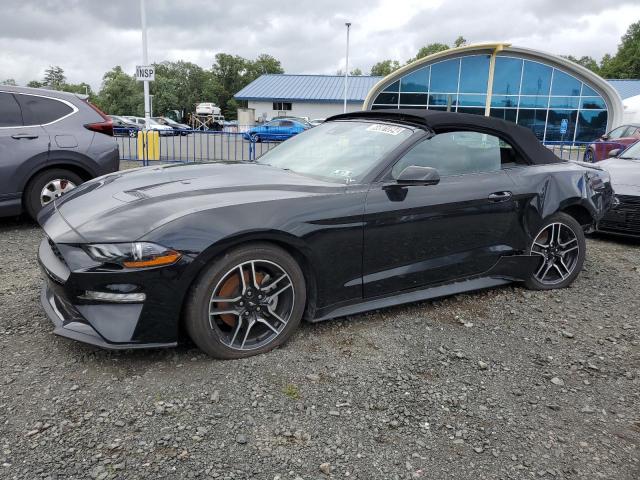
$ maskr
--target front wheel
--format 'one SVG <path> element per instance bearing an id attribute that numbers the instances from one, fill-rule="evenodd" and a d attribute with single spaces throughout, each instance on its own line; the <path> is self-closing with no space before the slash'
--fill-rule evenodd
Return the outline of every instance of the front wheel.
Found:
<path id="1" fill-rule="evenodd" d="M 590 148 L 588 148 L 585 153 L 584 156 L 584 162 L 589 163 L 594 163 L 595 159 L 594 151 Z"/>
<path id="2" fill-rule="evenodd" d="M 586 252 L 586 245 L 584 233 L 580 224 L 572 217 L 564 213 L 555 213 L 542 226 L 533 241 L 529 249 L 529 254 L 539 257 L 539 262 L 532 275 L 525 283 L 529 289 L 545 290 L 568 287 L 579 274 L 583 266 Z"/>
<path id="3" fill-rule="evenodd" d="M 266 352 L 284 343 L 293 333 L 301 321 L 306 301 L 306 288 L 303 273 L 296 260 L 284 250 L 269 244 L 254 244 L 237 248 L 213 261 L 199 277 L 190 294 L 186 311 L 185 323 L 190 337 L 199 348 L 214 357 L 224 359 L 242 358 Z"/>

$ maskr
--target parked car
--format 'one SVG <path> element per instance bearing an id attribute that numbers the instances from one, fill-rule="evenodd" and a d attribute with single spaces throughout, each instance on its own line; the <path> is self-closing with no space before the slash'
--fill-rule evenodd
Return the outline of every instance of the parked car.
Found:
<path id="1" fill-rule="evenodd" d="M 115 115 L 109 115 L 111 121 L 112 119 L 114 136 L 127 136 L 132 138 L 137 137 L 137 132 L 143 129 L 141 126 L 123 117 Z"/>
<path id="2" fill-rule="evenodd" d="M 196 114 L 201 115 L 208 115 L 221 116 L 221 109 L 213 103 L 209 102 L 201 102 L 196 105 Z"/>
<path id="3" fill-rule="evenodd" d="M 598 165 L 609 172 L 616 194 L 618 204 L 607 213 L 600 221 L 597 229 L 602 232 L 627 236 L 640 237 L 640 141 L 624 149 L 618 149 L 610 151 L 611 158 L 601 161 Z"/>
<path id="4" fill-rule="evenodd" d="M 113 131 L 112 121 L 102 112 L 86 100 L 86 96 L 49 90 L 2 85 L 0 89 L 0 216 L 18 215 L 24 211 L 34 218 L 43 207 L 83 182 L 98 176 L 119 170 L 118 146 L 112 137 Z"/>
<path id="5" fill-rule="evenodd" d="M 378 110 L 338 115 L 267 152 L 256 162 L 234 162 L 153 167 L 119 172 L 79 187 L 38 217 L 47 236 L 40 245 L 39 259 L 46 274 L 41 304 L 55 326 L 54 333 L 106 348 L 168 347 L 176 344 L 184 330 L 202 350 L 218 358 L 238 358 L 265 352 L 287 341 L 303 318 L 314 322 L 375 309 L 519 281 L 534 290 L 568 287 L 581 272 L 585 256 L 584 229 L 591 229 L 611 205 L 614 197 L 607 172 L 596 166 L 563 161 L 545 148 L 528 128 L 484 116 L 423 110 Z"/>
<path id="6" fill-rule="evenodd" d="M 149 118 L 149 129 L 152 130 L 158 131 L 161 136 L 175 135 L 175 132 L 173 128 L 167 125 L 160 124 L 152 118 Z M 145 117 L 128 116 L 124 116 L 124 118 L 138 125 L 141 129 L 145 128 Z"/>
<path id="7" fill-rule="evenodd" d="M 618 127 L 604 135 L 603 135 L 588 146 L 583 157 L 585 162 L 597 162 L 608 158 L 609 152 L 614 149 L 624 148 L 640 140 L 640 124 L 632 124 Z"/>
<path id="8" fill-rule="evenodd" d="M 191 127 L 185 124 L 177 122 L 169 118 L 165 117 L 153 117 L 153 120 L 159 124 L 162 125 L 168 126 L 174 130 L 174 134 L 179 135 L 188 135 L 191 131 Z"/>
<path id="9" fill-rule="evenodd" d="M 247 140 L 255 142 L 268 141 L 281 141 L 286 140 L 310 128 L 302 123 L 295 120 L 285 119 L 276 119 L 259 126 L 255 126 L 243 133 L 243 137 Z"/>

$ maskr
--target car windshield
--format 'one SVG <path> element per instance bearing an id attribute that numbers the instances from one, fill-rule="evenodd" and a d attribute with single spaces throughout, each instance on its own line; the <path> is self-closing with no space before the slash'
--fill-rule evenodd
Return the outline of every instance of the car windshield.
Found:
<path id="1" fill-rule="evenodd" d="M 388 153 L 414 133 L 411 128 L 391 124 L 356 121 L 332 121 L 306 131 L 284 142 L 276 148 L 269 151 L 258 159 L 258 163 L 266 164 L 292 171 L 296 173 L 348 184 L 358 182 Z"/>
<path id="2" fill-rule="evenodd" d="M 626 159 L 640 159 L 640 142 L 636 143 L 631 146 L 621 154 L 619 158 Z"/>

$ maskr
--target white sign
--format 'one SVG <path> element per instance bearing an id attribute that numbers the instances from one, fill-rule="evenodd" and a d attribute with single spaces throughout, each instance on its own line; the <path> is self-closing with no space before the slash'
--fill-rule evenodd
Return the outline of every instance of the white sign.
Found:
<path id="1" fill-rule="evenodd" d="M 155 81 L 155 66 L 136 66 L 136 70 L 135 77 L 137 81 Z"/>

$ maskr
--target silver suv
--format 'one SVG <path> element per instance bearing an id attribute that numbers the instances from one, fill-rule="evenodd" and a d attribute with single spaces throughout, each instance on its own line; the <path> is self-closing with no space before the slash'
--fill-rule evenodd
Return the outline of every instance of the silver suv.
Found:
<path id="1" fill-rule="evenodd" d="M 119 170 L 119 157 L 117 144 L 113 138 L 113 126 L 110 118 L 86 100 L 86 96 L 69 93 L 22 87 L 0 86 L 0 216 L 18 215 L 24 211 L 34 218 L 43 207 L 84 181 Z"/>

